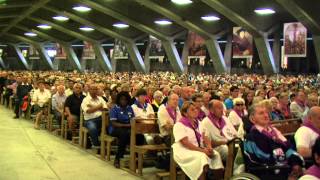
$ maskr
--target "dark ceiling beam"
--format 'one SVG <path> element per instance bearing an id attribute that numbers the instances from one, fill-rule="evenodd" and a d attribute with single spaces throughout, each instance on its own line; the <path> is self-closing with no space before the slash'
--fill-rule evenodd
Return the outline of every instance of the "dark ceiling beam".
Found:
<path id="1" fill-rule="evenodd" d="M 45 20 L 40 18 L 34 17 L 28 17 L 28 19 L 29 19 L 36 22 L 43 24 L 47 24 L 51 26 L 57 30 L 69 35 L 70 36 L 86 41 L 92 42 L 94 43 L 98 43 L 98 41 L 94 39 L 88 37 L 80 33 L 74 31 L 62 26 L 63 25 L 59 25 L 50 21 Z"/>
<path id="2" fill-rule="evenodd" d="M 285 9 L 294 17 L 308 28 L 313 34 L 320 35 L 320 23 L 318 22 L 313 18 L 302 8 L 293 0 L 274 0 L 277 2 Z"/>
<path id="3" fill-rule="evenodd" d="M 25 11 L 23 12 L 22 13 L 19 17 L 14 19 L 10 22 L 9 26 L 8 26 L 1 31 L 0 36 L 4 36 L 2 35 L 10 30 L 10 29 L 23 20 L 37 10 L 43 6 L 51 0 L 40 0 L 36 3 L 35 3 L 29 8 Z"/>
<path id="4" fill-rule="evenodd" d="M 264 34 L 259 30 L 259 29 L 246 19 L 239 14 L 234 11 L 223 4 L 222 1 L 218 0 L 200 0 L 205 3 L 212 8 L 236 24 L 239 25 L 244 28 L 252 34 L 252 35 L 257 36 Z"/>
<path id="5" fill-rule="evenodd" d="M 5 14 L 7 15 L 0 15 L 0 19 L 4 19 L 15 18 L 19 16 L 20 15 L 14 14 L 10 14 L 12 15 Z"/>
<path id="6" fill-rule="evenodd" d="M 19 3 L 15 4 L 10 4 L 0 5 L 0 11 L 2 9 L 17 8 L 21 8 L 28 7 L 32 5 L 31 3 Z"/>

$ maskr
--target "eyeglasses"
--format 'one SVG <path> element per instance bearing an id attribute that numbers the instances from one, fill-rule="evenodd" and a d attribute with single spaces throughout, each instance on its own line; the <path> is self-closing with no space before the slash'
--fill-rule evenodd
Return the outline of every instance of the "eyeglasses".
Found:
<path id="1" fill-rule="evenodd" d="M 236 106 L 244 106 L 244 104 L 236 104 Z"/>

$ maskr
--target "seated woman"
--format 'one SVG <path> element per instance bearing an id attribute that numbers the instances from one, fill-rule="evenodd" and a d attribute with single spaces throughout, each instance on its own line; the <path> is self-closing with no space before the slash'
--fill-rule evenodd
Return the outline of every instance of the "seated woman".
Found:
<path id="1" fill-rule="evenodd" d="M 283 113 L 284 119 L 291 119 L 293 117 L 290 111 L 289 104 L 289 97 L 288 93 L 284 92 L 282 94 L 281 92 L 279 96 L 279 100 L 278 111 L 279 109 L 282 115 Z"/>
<path id="2" fill-rule="evenodd" d="M 147 94 L 146 90 L 142 89 L 139 89 L 136 94 L 136 100 L 132 106 L 133 112 L 134 110 L 135 117 L 140 118 L 154 118 L 155 116 L 155 114 L 151 104 L 147 103 L 146 99 L 147 95 Z"/>
<path id="3" fill-rule="evenodd" d="M 320 138 L 318 138 L 315 143 L 312 149 L 312 152 L 314 161 L 314 165 L 309 168 L 308 169 L 304 174 L 306 174 L 299 179 L 300 180 L 319 180 L 320 178 Z"/>
<path id="4" fill-rule="evenodd" d="M 125 152 L 126 146 L 129 144 L 130 140 L 130 127 L 131 129 L 130 121 L 134 116 L 133 110 L 131 106 L 129 104 L 131 98 L 128 92 L 122 91 L 117 96 L 116 100 L 116 104 L 110 111 L 110 119 L 111 123 L 109 127 L 109 133 L 113 136 L 118 138 L 118 148 L 115 159 L 114 164 L 115 167 L 118 168 L 120 167 L 120 158 L 123 158 L 123 156 Z M 142 136 L 142 141 L 144 140 Z"/>
<path id="5" fill-rule="evenodd" d="M 232 110 L 230 112 L 228 118 L 231 123 L 232 123 L 236 130 L 238 130 L 241 125 L 243 124 L 243 120 L 242 120 L 247 114 L 247 112 L 245 108 L 245 103 L 244 99 L 240 98 L 236 98 L 232 100 L 234 101 L 233 102 L 234 106 Z"/>
<path id="6" fill-rule="evenodd" d="M 202 121 L 206 116 L 206 114 L 202 111 L 201 107 L 203 106 L 203 98 L 202 94 L 194 94 L 191 99 L 192 99 L 192 101 L 195 105 L 199 113 L 198 114 L 197 120 L 200 121 Z"/>
<path id="7" fill-rule="evenodd" d="M 271 106 L 271 110 L 272 108 L 270 115 L 271 115 L 271 119 L 274 120 L 284 120 L 285 118 L 284 114 L 282 114 L 282 113 L 279 106 L 279 101 L 276 97 L 272 97 L 270 98 Z"/>
<path id="8" fill-rule="evenodd" d="M 263 104 L 259 103 L 252 106 L 249 110 L 249 118 L 253 125 L 246 137 L 246 140 L 244 144 L 244 149 L 245 153 L 250 161 L 254 165 L 265 165 L 288 164 L 291 168 L 291 176 L 296 178 L 301 175 L 302 171 L 303 158 L 296 152 L 292 149 L 290 144 L 284 136 L 275 128 L 270 125 L 270 117 L 268 112 L 266 108 Z"/>
<path id="9" fill-rule="evenodd" d="M 214 169 L 220 172 L 220 176 L 222 177 L 223 167 L 222 161 L 220 156 L 217 152 L 212 149 L 211 144 L 208 138 L 201 134 L 199 128 L 199 123 L 196 119 L 198 115 L 198 111 L 194 103 L 190 102 L 185 102 L 181 108 L 181 112 L 183 117 L 174 125 L 173 131 L 175 142 L 172 146 L 173 150 L 173 155 L 174 159 L 181 168 L 191 180 L 199 179 L 203 180 L 206 178 L 206 174 L 209 169 Z M 217 177 L 218 180 L 221 177 Z"/>

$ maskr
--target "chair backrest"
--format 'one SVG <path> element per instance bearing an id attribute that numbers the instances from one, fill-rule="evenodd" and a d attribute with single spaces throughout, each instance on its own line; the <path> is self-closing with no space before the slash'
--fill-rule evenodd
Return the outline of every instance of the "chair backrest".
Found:
<path id="1" fill-rule="evenodd" d="M 83 127 L 84 119 L 84 116 L 82 108 L 80 108 L 80 131 Z"/>
<path id="2" fill-rule="evenodd" d="M 131 132 L 133 132 L 134 134 L 138 134 L 155 133 L 159 133 L 159 127 L 157 123 L 157 118 L 150 118 L 146 119 L 134 118 L 131 122 Z"/>
<path id="3" fill-rule="evenodd" d="M 273 121 L 272 122 L 273 127 L 277 128 L 282 134 L 286 136 L 287 135 L 293 135 L 301 125 L 302 124 L 302 120 L 299 118 L 295 119 L 289 119 L 285 120 Z"/>
<path id="4" fill-rule="evenodd" d="M 109 126 L 109 121 L 110 123 L 109 118 L 109 111 L 102 111 L 102 119 L 101 134 L 101 138 L 102 136 L 107 134 L 107 129 Z"/>

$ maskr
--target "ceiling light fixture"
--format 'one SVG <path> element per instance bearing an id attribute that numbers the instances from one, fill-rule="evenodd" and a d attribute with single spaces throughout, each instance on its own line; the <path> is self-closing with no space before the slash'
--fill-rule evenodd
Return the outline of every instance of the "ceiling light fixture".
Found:
<path id="1" fill-rule="evenodd" d="M 260 15 L 268 15 L 276 13 L 275 12 L 273 9 L 269 8 L 258 8 L 260 9 L 255 9 L 254 12 Z"/>
<path id="2" fill-rule="evenodd" d="M 58 21 L 67 21 L 70 19 L 68 17 L 62 16 L 55 16 L 52 18 Z"/>
<path id="3" fill-rule="evenodd" d="M 168 20 L 158 20 L 154 21 L 156 24 L 163 25 L 168 25 L 172 24 L 172 22 Z"/>
<path id="4" fill-rule="evenodd" d="M 32 32 L 28 32 L 24 33 L 25 36 L 34 37 L 38 35 Z"/>
<path id="5" fill-rule="evenodd" d="M 90 31 L 93 31 L 94 29 L 90 27 L 84 26 L 79 28 L 79 29 L 83 31 L 88 31 L 86 32 Z"/>
<path id="6" fill-rule="evenodd" d="M 45 24 L 41 24 L 41 25 L 36 26 L 41 29 L 49 29 L 53 28 L 49 25 Z"/>
<path id="7" fill-rule="evenodd" d="M 130 26 L 128 24 L 122 23 L 117 23 L 113 24 L 114 27 L 121 28 L 127 28 Z"/>
<path id="8" fill-rule="evenodd" d="M 171 0 L 171 2 L 172 2 L 179 5 L 185 5 L 190 4 L 193 2 L 190 0 Z"/>
<path id="9" fill-rule="evenodd" d="M 201 19 L 205 21 L 216 21 L 220 20 L 220 18 L 216 16 L 210 15 L 205 15 L 207 16 L 202 16 Z"/>
<path id="10" fill-rule="evenodd" d="M 91 8 L 84 6 L 79 5 L 81 6 L 76 6 L 71 9 L 78 11 L 79 12 L 86 12 L 91 11 Z"/>

